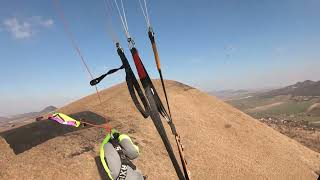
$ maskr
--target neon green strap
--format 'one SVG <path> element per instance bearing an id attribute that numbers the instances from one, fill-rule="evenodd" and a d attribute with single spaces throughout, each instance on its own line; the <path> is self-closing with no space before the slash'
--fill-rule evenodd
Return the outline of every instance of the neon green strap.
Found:
<path id="1" fill-rule="evenodd" d="M 106 137 L 103 141 L 100 147 L 100 159 L 103 166 L 108 176 L 111 180 L 113 180 L 112 175 L 111 177 L 111 173 L 109 169 L 105 160 L 105 158 L 104 145 L 108 143 L 111 137 L 110 133 L 109 135 L 108 133 Z M 118 132 L 114 129 L 112 129 L 111 132 L 113 134 Z"/>
<path id="2" fill-rule="evenodd" d="M 129 136 L 125 134 L 121 134 L 118 138 L 119 143 L 120 142 L 125 139 L 128 139 L 135 148 L 137 150 L 138 154 L 140 154 L 139 151 L 139 147 L 134 144 Z"/>

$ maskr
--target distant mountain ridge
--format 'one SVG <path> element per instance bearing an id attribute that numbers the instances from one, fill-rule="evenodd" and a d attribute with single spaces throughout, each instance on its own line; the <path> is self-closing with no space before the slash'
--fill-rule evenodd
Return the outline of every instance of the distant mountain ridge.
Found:
<path id="1" fill-rule="evenodd" d="M 235 90 L 229 89 L 231 90 L 227 90 L 213 91 L 209 92 L 210 95 L 213 95 L 225 101 L 230 100 L 236 99 L 240 99 L 249 97 L 254 96 L 257 94 L 264 93 L 264 92 L 268 92 L 272 89 L 245 89 Z"/>
<path id="2" fill-rule="evenodd" d="M 272 90 L 268 92 L 261 94 L 262 96 L 269 97 L 273 97 L 282 95 L 301 96 L 320 96 L 320 81 L 315 81 L 308 80 L 301 82 L 297 82 L 296 84 L 288 86 L 283 88 Z"/>
<path id="3" fill-rule="evenodd" d="M 54 106 L 48 106 L 39 112 L 44 113 L 46 113 L 54 111 L 58 108 Z"/>
<path id="4" fill-rule="evenodd" d="M 0 117 L 0 122 L 4 122 L 9 120 L 9 118 L 5 117 Z"/>
<path id="5" fill-rule="evenodd" d="M 4 122 L 20 119 L 24 119 L 31 118 L 36 116 L 40 116 L 40 115 L 54 111 L 57 109 L 55 106 L 48 106 L 46 107 L 40 111 L 38 112 L 31 112 L 20 114 L 15 115 L 8 117 L 0 117 L 0 122 Z"/>

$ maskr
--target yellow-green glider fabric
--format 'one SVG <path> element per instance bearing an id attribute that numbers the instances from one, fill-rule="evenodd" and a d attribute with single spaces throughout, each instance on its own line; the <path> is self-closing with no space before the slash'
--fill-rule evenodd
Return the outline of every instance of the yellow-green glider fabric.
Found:
<path id="1" fill-rule="evenodd" d="M 79 127 L 81 123 L 73 118 L 72 118 L 69 116 L 62 113 L 54 113 L 53 115 L 54 117 L 57 116 L 59 117 L 67 123 L 70 122 L 74 122 L 75 123 L 75 127 Z"/>

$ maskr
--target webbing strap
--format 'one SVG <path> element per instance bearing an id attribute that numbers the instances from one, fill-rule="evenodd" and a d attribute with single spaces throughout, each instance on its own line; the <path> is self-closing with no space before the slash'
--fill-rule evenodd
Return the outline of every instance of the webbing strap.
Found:
<path id="1" fill-rule="evenodd" d="M 136 66 L 140 79 L 141 82 L 144 88 L 146 97 L 147 97 L 150 107 L 150 109 L 149 114 L 162 140 L 164 144 L 173 165 L 177 174 L 178 178 L 181 180 L 185 180 L 188 176 L 186 171 L 183 173 L 176 158 L 169 140 L 168 139 L 166 132 L 164 128 L 159 114 L 161 114 L 168 122 L 171 128 L 173 134 L 177 135 L 174 125 L 172 122 L 171 118 L 166 111 L 151 80 L 139 56 L 138 52 L 136 48 L 131 48 L 130 50 Z M 140 73 L 138 72 L 141 71 Z"/>
<path id="2" fill-rule="evenodd" d="M 168 138 L 165 130 L 162 123 L 161 119 L 157 110 L 157 106 L 152 92 L 151 89 L 150 85 L 146 84 L 148 83 L 143 83 L 144 85 L 145 92 L 149 102 L 150 106 L 150 116 L 157 130 L 157 131 L 161 138 L 164 144 L 172 163 L 179 179 L 181 180 L 185 180 L 185 178 L 181 170 L 178 162 L 173 151 L 172 147 Z"/>
<path id="3" fill-rule="evenodd" d="M 173 151 L 172 147 L 166 133 L 161 120 L 160 115 L 164 117 L 167 121 L 170 127 L 173 134 L 177 137 L 177 132 L 169 114 L 167 112 L 163 105 L 159 96 L 145 68 L 139 56 L 137 49 L 135 48 L 130 49 L 133 58 L 137 69 L 140 80 L 145 91 L 145 96 L 135 76 L 125 55 L 123 51 L 117 43 L 117 51 L 120 58 L 123 64 L 126 74 L 126 80 L 129 92 L 132 99 L 136 107 L 140 112 L 145 119 L 150 116 L 164 144 L 173 165 L 178 176 L 180 180 L 186 180 L 187 174 L 185 170 L 183 173 Z M 137 91 L 139 97 L 144 107 L 144 109 L 139 101 L 135 91 Z M 179 152 L 180 158 L 183 158 L 180 151 L 181 147 L 179 147 Z M 182 163 L 185 160 L 181 159 Z"/>
<path id="4" fill-rule="evenodd" d="M 99 83 L 100 83 L 100 81 L 104 79 L 106 76 L 114 73 L 118 71 L 119 70 L 124 69 L 124 68 L 123 64 L 121 67 L 109 70 L 108 72 L 102 75 L 101 76 L 90 81 L 90 85 L 93 86 Z"/>
<path id="5" fill-rule="evenodd" d="M 145 77 L 141 76 L 140 75 L 140 80 L 146 81 L 146 83 L 150 84 L 153 93 L 153 97 L 156 103 L 158 111 L 167 121 L 170 127 L 172 132 L 175 136 L 176 142 L 178 147 L 180 159 L 181 161 L 184 173 L 185 179 L 188 180 L 190 179 L 189 174 L 188 168 L 187 167 L 187 163 L 184 156 L 183 149 L 180 139 L 180 136 L 179 136 L 173 123 L 169 104 L 165 87 L 160 67 L 160 62 L 158 54 L 156 47 L 154 36 L 150 27 L 149 32 L 149 37 L 152 44 L 153 49 L 155 58 L 160 76 L 161 81 L 163 90 L 165 95 L 167 105 L 169 113 L 169 115 L 163 105 L 159 96 L 156 90 L 153 85 L 151 80 L 138 54 L 138 52 L 136 48 L 132 48 L 131 51 L 135 63 L 137 67 L 137 69 L 138 73 L 141 68 L 144 72 L 139 73 L 142 74 L 146 73 Z M 139 67 L 139 69 L 138 66 L 142 66 L 143 68 Z"/>
<path id="6" fill-rule="evenodd" d="M 122 62 L 125 69 L 126 75 L 126 80 L 128 89 L 131 97 L 136 107 L 145 119 L 146 118 L 149 116 L 149 107 L 148 102 L 139 84 L 137 79 L 132 70 L 127 58 L 126 57 L 124 53 L 119 44 L 119 43 L 116 44 L 117 50 L 117 52 Z M 144 109 L 142 107 L 141 103 L 140 103 L 136 94 L 136 91 L 143 105 Z"/>
<path id="7" fill-rule="evenodd" d="M 131 50 L 131 51 L 133 58 L 134 62 L 136 66 L 137 71 L 140 78 L 141 79 L 143 79 L 147 77 L 147 73 L 143 65 L 138 53 L 137 49 L 133 47 Z"/>
<path id="8" fill-rule="evenodd" d="M 148 35 L 151 43 L 155 61 L 156 61 L 157 67 L 161 82 L 163 91 L 165 96 L 167 106 L 170 118 L 170 119 L 168 122 L 175 137 L 178 148 L 181 161 L 185 176 L 186 180 L 190 180 L 188 168 L 187 167 L 187 163 L 184 156 L 183 149 L 182 145 L 180 141 L 180 137 L 176 131 L 175 127 L 172 122 L 172 117 L 169 103 L 167 94 L 161 69 L 160 60 L 158 53 L 158 52 L 154 35 L 153 29 L 150 24 L 150 21 L 147 21 L 149 18 L 145 16 L 147 23 L 148 31 Z M 142 11 L 144 15 L 148 13 L 146 2 L 145 0 L 145 9 L 141 6 Z M 141 5 L 142 5 L 140 1 L 141 0 L 139 0 L 140 4 Z"/>
<path id="9" fill-rule="evenodd" d="M 120 171 L 116 179 L 121 180 L 125 180 L 127 175 L 127 166 L 131 167 L 134 170 L 136 170 L 136 166 L 128 159 L 123 151 L 123 150 L 118 141 L 112 138 L 109 141 L 113 146 L 119 155 L 120 157 L 121 164 Z"/>
<path id="10" fill-rule="evenodd" d="M 149 108 L 147 100 L 143 93 L 139 84 L 137 80 L 131 76 L 126 76 L 127 88 L 128 86 L 129 93 L 136 107 L 145 119 L 146 118 L 149 116 Z M 136 94 L 136 92 L 137 92 L 140 99 L 143 104 L 144 108 L 144 110 L 142 107 L 140 103 Z"/>
<path id="11" fill-rule="evenodd" d="M 152 29 L 153 28 L 149 26 L 149 29 L 148 34 L 152 47 L 152 51 L 153 49 L 154 56 L 157 66 L 158 71 L 160 78 L 162 86 L 166 101 L 170 117 L 172 117 L 171 114 L 171 112 L 168 99 L 166 90 L 163 77 L 161 69 L 160 60 L 158 53 L 158 52 L 155 40 L 154 33 Z"/>
<path id="12" fill-rule="evenodd" d="M 166 119 L 169 124 L 170 120 L 172 122 L 171 118 L 165 109 L 157 92 L 143 64 L 136 48 L 133 48 L 129 51 L 131 51 L 138 73 L 141 83 L 143 79 L 148 85 L 149 83 L 151 90 L 152 88 L 153 96 L 154 98 L 157 106 L 158 112 Z M 140 74 L 139 72 L 140 70 Z"/>
<path id="13" fill-rule="evenodd" d="M 145 119 L 149 116 L 149 106 L 146 98 L 134 74 L 126 57 L 123 51 L 118 43 L 116 44 L 117 50 L 117 52 L 122 62 L 122 66 L 121 67 L 109 70 L 108 72 L 102 75 L 101 76 L 90 81 L 90 85 L 93 86 L 101 82 L 106 76 L 114 73 L 121 69 L 125 69 L 127 87 L 129 91 L 129 93 L 136 107 Z M 142 102 L 142 106 L 140 102 L 140 100 Z"/>

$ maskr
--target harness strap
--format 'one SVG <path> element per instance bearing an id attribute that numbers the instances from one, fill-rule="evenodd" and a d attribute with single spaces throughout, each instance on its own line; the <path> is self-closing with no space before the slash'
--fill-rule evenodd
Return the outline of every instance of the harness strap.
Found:
<path id="1" fill-rule="evenodd" d="M 173 151 L 172 147 L 166 133 L 161 120 L 160 115 L 166 119 L 170 127 L 173 134 L 177 137 L 178 135 L 175 128 L 170 115 L 169 115 L 164 107 L 158 94 L 144 66 L 139 56 L 137 49 L 133 47 L 130 50 L 139 75 L 140 81 L 145 91 L 145 95 L 144 95 L 140 86 L 123 51 L 118 43 L 116 43 L 117 48 L 117 52 L 122 62 L 122 66 L 125 70 L 126 74 L 126 80 L 129 92 L 132 99 L 136 107 L 140 112 L 145 119 L 150 116 L 164 144 L 173 165 L 177 174 L 179 179 L 182 180 L 189 179 L 185 167 L 183 167 L 184 174 L 182 171 Z M 177 145 L 179 146 L 179 154 L 182 162 L 184 163 L 184 157 L 181 151 L 181 143 L 177 141 Z M 126 166 L 122 166 L 120 175 L 125 175 L 126 170 Z M 139 101 L 135 91 L 137 91 L 139 97 L 144 107 L 144 109 Z"/>
<path id="2" fill-rule="evenodd" d="M 143 93 L 142 88 L 141 88 L 135 75 L 132 70 L 127 58 L 126 57 L 119 43 L 116 44 L 117 50 L 117 52 L 122 62 L 125 69 L 126 75 L 126 80 L 128 89 L 131 97 L 136 107 L 145 119 L 146 118 L 149 116 L 149 107 L 148 102 L 144 94 Z M 138 99 L 138 98 L 136 94 L 136 91 L 142 103 L 142 106 Z M 142 107 L 143 104 L 144 110 Z"/>
<path id="3" fill-rule="evenodd" d="M 172 132 L 176 134 L 176 132 L 170 116 L 168 114 L 165 109 L 149 76 L 139 56 L 137 49 L 133 47 L 130 50 L 136 66 L 140 79 L 150 106 L 150 109 L 149 114 L 164 144 L 169 156 L 173 166 L 176 172 L 179 179 L 180 180 L 185 180 L 186 178 L 184 175 L 176 158 L 164 127 L 163 125 L 159 114 L 161 114 L 168 122 L 171 128 Z"/>
<path id="4" fill-rule="evenodd" d="M 123 64 L 121 67 L 109 70 L 108 72 L 102 75 L 101 76 L 90 81 L 90 85 L 93 86 L 95 86 L 96 85 L 108 75 L 112 74 L 118 71 L 119 70 L 124 69 L 124 68 Z"/>
<path id="5" fill-rule="evenodd" d="M 120 157 L 121 162 L 121 166 L 119 174 L 116 179 L 119 180 L 125 180 L 125 179 L 127 175 L 127 166 L 131 167 L 134 170 L 136 170 L 136 166 L 129 160 L 123 151 L 123 150 L 117 139 L 111 138 L 109 141 L 113 146 L 119 155 Z"/>
<path id="6" fill-rule="evenodd" d="M 152 93 L 150 86 L 149 87 L 146 83 L 144 87 L 145 89 L 146 95 L 150 104 L 150 108 L 151 108 L 150 112 L 150 116 L 164 144 L 172 163 L 175 170 L 179 179 L 180 180 L 185 180 L 185 178 L 181 170 L 178 162 L 176 158 L 169 140 L 167 134 L 163 125 L 159 114 L 157 110 L 157 106 Z"/>
<path id="7" fill-rule="evenodd" d="M 102 75 L 101 76 L 90 81 L 90 86 L 94 86 L 101 82 L 106 76 L 114 73 L 118 71 L 118 70 L 125 69 L 126 77 L 126 81 L 129 92 L 130 95 L 136 107 L 145 119 L 149 116 L 149 108 L 148 102 L 134 74 L 126 57 L 124 53 L 119 44 L 120 43 L 116 43 L 117 51 L 118 54 L 122 62 L 122 66 L 121 67 L 109 70 L 108 72 Z M 139 100 L 140 99 L 142 103 L 142 106 Z"/>
<path id="8" fill-rule="evenodd" d="M 112 145 L 120 156 L 121 165 L 120 167 L 120 171 L 116 179 L 119 180 L 125 180 L 125 179 L 127 175 L 127 168 L 128 166 L 132 168 L 134 170 L 136 170 L 136 166 L 128 159 L 123 150 L 119 142 L 119 136 L 120 134 L 114 129 L 113 128 L 111 134 L 107 134 L 106 138 L 103 141 L 100 147 L 100 159 L 105 170 L 109 178 L 109 179 L 113 180 L 112 176 L 107 163 L 107 158 L 106 160 L 104 149 L 104 145 L 108 143 L 108 142 L 112 144 Z"/>
<path id="9" fill-rule="evenodd" d="M 108 143 L 111 138 L 110 134 L 108 134 L 100 146 L 100 160 L 106 172 L 109 179 L 112 180 L 113 180 L 111 173 L 108 167 L 107 161 L 105 156 L 104 147 L 105 144 Z M 112 131 L 111 133 L 113 133 Z"/>

